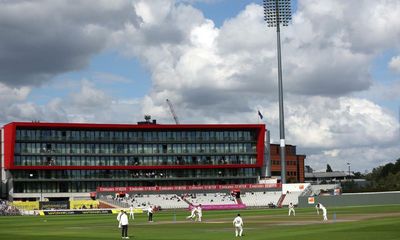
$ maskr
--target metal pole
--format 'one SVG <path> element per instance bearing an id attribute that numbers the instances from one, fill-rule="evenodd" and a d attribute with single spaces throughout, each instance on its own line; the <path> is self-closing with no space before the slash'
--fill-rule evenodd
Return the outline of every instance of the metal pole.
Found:
<path id="1" fill-rule="evenodd" d="M 280 27 L 279 17 L 279 13 L 278 0 L 275 1 L 276 5 L 276 13 L 277 25 L 276 23 L 277 31 L 277 46 L 278 68 L 278 77 L 279 99 L 279 109 L 280 131 L 280 149 L 281 169 L 281 184 L 286 183 L 286 175 L 285 148 L 285 141 L 284 118 L 283 95 L 282 73 L 281 52 Z"/>
<path id="2" fill-rule="evenodd" d="M 351 174 L 350 167 L 350 163 L 348 163 L 348 174 L 350 179 L 350 172 Z"/>

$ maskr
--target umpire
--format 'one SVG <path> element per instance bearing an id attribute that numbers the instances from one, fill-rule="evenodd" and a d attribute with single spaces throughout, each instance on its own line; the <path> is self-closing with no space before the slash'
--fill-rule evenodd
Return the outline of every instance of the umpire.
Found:
<path id="1" fill-rule="evenodd" d="M 128 227 L 129 223 L 128 216 L 126 212 L 127 211 L 123 211 L 122 215 L 120 216 L 119 225 L 121 226 L 122 230 L 122 239 L 129 239 L 128 234 Z"/>

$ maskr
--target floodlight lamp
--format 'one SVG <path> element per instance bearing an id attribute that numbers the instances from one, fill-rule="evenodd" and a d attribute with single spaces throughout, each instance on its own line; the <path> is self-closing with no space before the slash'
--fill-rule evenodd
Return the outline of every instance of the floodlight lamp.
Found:
<path id="1" fill-rule="evenodd" d="M 276 27 L 278 23 L 283 25 L 284 26 L 288 26 L 288 24 L 291 19 L 291 4 L 290 0 L 263 0 L 264 12 L 264 19 L 267 23 L 268 27 Z"/>

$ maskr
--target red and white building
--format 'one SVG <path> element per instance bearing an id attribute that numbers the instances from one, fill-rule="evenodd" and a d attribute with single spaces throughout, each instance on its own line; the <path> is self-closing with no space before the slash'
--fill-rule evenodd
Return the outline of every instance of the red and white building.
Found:
<path id="1" fill-rule="evenodd" d="M 280 177 L 279 149 L 277 145 L 265 146 L 265 124 L 188 124 L 172 125 L 158 124 L 154 121 L 135 124 L 106 124 L 15 122 L 4 125 L 1 131 L 1 196 L 13 199 L 41 199 L 45 198 L 56 199 L 78 196 L 87 196 L 99 187 L 119 187 L 192 186 L 238 184 L 258 184 L 263 177 Z M 286 154 L 287 180 L 293 182 L 304 182 L 304 155 L 296 155 L 296 147 L 288 145 Z"/>

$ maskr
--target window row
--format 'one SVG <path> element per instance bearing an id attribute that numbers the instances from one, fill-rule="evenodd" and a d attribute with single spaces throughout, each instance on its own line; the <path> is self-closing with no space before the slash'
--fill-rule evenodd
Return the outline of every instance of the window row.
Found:
<path id="1" fill-rule="evenodd" d="M 63 130 L 39 130 L 17 129 L 16 135 L 17 140 L 35 140 L 39 141 L 46 140 L 71 140 L 76 141 L 80 140 L 89 141 L 104 141 L 108 140 L 125 141 L 169 141 L 174 140 L 178 141 L 213 140 L 256 140 L 256 131 L 252 130 L 242 131 L 238 130 L 226 131 L 206 131 L 208 130 L 200 131 L 99 131 L 91 130 L 93 131 Z"/>
<path id="2" fill-rule="evenodd" d="M 54 154 L 150 154 L 193 153 L 255 153 L 256 149 L 256 143 L 236 143 L 214 144 L 157 144 L 67 144 L 45 143 L 16 143 L 14 152 L 17 154 L 45 154 L 49 155 Z"/>
<path id="3" fill-rule="evenodd" d="M 172 169 L 156 170 L 63 170 L 41 171 L 36 170 L 26 171 L 13 171 L 13 178 L 15 179 L 72 179 L 122 179 L 145 178 L 169 178 L 167 179 L 176 178 L 202 178 L 225 177 L 256 177 L 257 170 L 253 168 L 241 168 L 239 169 L 178 169 L 170 170 Z"/>
<path id="4" fill-rule="evenodd" d="M 286 164 L 289 166 L 296 166 L 297 164 L 297 162 L 295 161 L 286 161 Z M 281 165 L 281 161 L 279 160 L 272 160 L 271 163 L 272 161 L 272 165 Z"/>
<path id="5" fill-rule="evenodd" d="M 15 166 L 143 166 L 176 165 L 211 165 L 234 164 L 256 164 L 256 155 L 226 155 L 222 156 L 214 155 L 210 156 L 142 156 L 132 157 L 124 156 L 112 157 L 108 156 L 100 157 L 74 156 L 15 156 L 14 163 Z"/>

